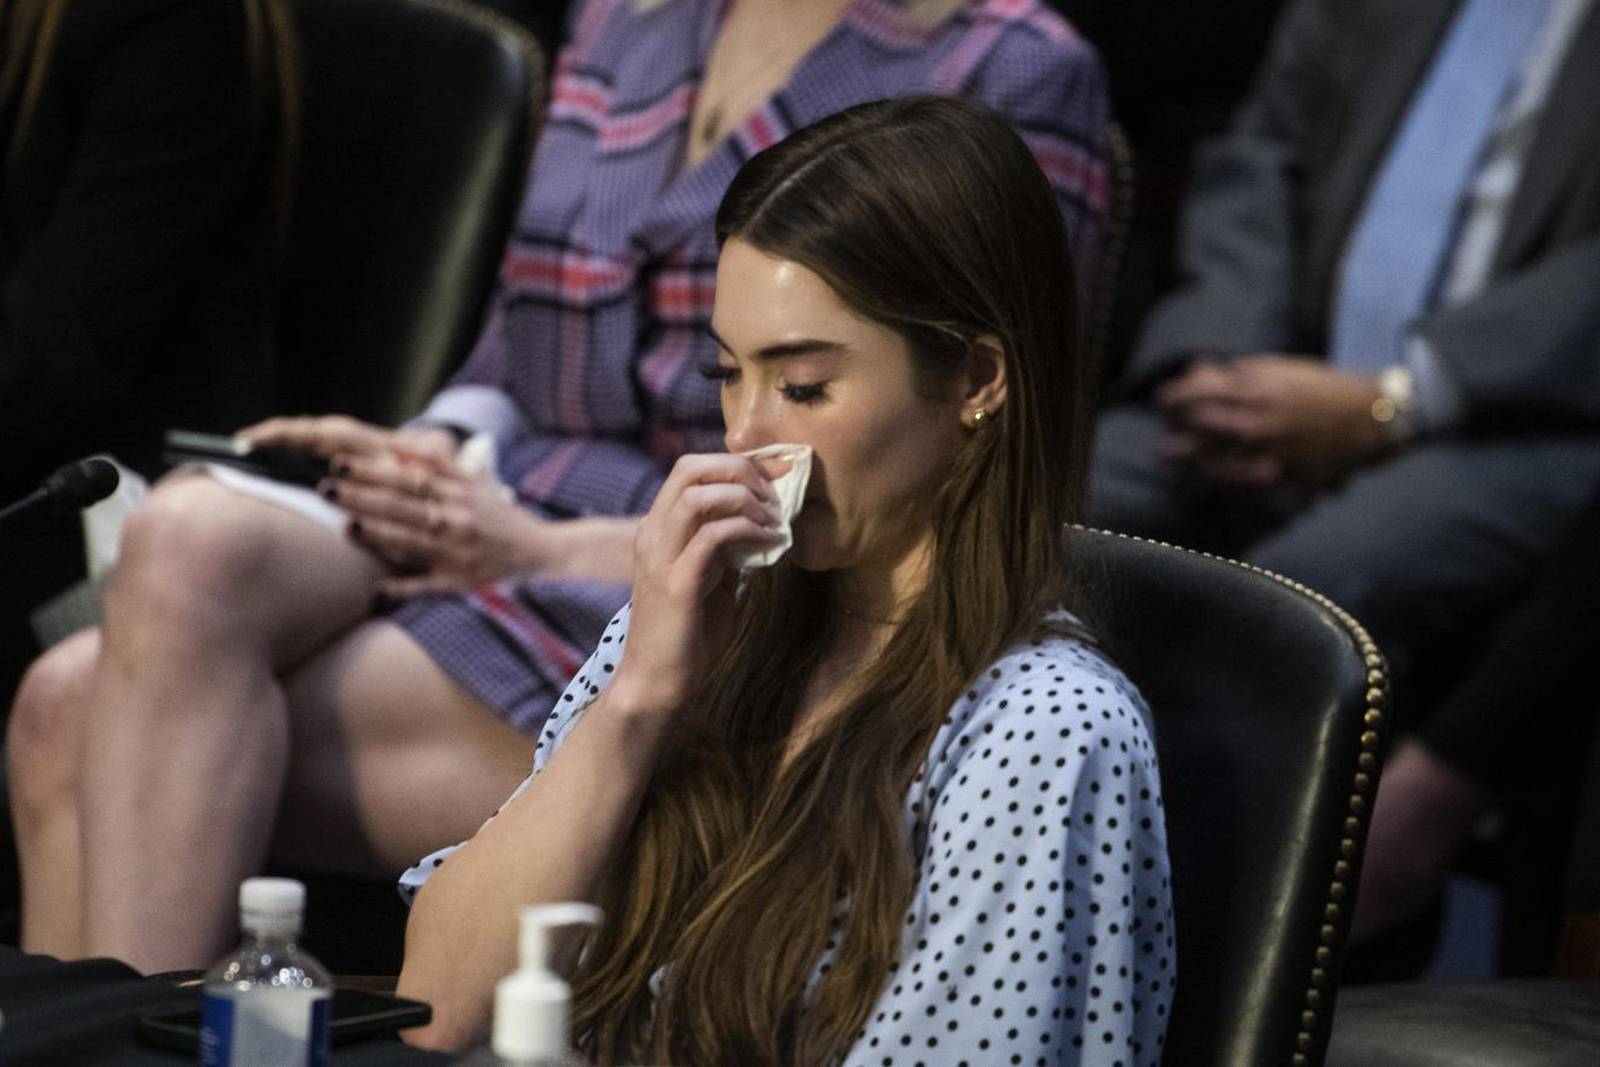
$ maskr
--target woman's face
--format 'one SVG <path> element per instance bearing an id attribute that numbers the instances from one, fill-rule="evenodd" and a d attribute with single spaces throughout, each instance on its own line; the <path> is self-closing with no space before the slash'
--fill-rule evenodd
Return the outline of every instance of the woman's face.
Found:
<path id="1" fill-rule="evenodd" d="M 717 368 L 706 372 L 720 378 L 726 449 L 741 452 L 778 442 L 807 444 L 815 451 L 805 507 L 794 522 L 793 560 L 808 571 L 866 567 L 891 569 L 923 546 L 929 533 L 932 501 L 964 436 L 960 387 L 954 380 L 933 400 L 919 394 L 909 347 L 900 335 L 853 312 L 819 276 L 799 264 L 772 257 L 735 238 L 725 244 L 718 267 L 713 332 L 720 349 Z"/>

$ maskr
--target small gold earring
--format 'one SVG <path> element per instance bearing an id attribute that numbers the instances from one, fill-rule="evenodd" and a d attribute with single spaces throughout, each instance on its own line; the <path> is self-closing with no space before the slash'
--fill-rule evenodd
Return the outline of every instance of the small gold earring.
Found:
<path id="1" fill-rule="evenodd" d="M 972 424 L 974 429 L 979 429 L 983 428 L 990 417 L 989 413 L 984 409 L 980 408 L 975 411 L 972 418 Z"/>

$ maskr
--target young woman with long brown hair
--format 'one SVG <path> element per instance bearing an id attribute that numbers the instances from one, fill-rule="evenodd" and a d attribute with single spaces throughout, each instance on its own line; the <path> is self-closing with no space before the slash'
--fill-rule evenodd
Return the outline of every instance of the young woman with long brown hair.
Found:
<path id="1" fill-rule="evenodd" d="M 1005 121 L 969 103 L 915 98 L 859 106 L 798 132 L 743 167 L 721 204 L 714 332 L 729 454 L 684 456 L 657 497 L 636 538 L 633 596 L 551 716 L 522 789 L 466 845 L 425 858 L 401 883 L 415 897 L 400 992 L 432 1001 L 436 1016 L 418 1042 L 459 1046 L 485 1032 L 492 981 L 512 966 L 517 906 L 569 898 L 600 902 L 607 919 L 575 968 L 575 1027 L 583 1050 L 600 1061 L 698 1064 L 1157 1063 L 1172 986 L 1173 940 L 1155 754 L 1137 691 L 1089 642 L 1075 616 L 1065 523 L 1076 517 L 1082 483 L 1090 376 L 1079 357 L 1068 244 L 1043 174 Z M 769 570 L 735 571 L 736 552 L 781 544 L 768 463 L 740 454 L 778 442 L 811 446 L 813 473 L 788 554 Z"/>
<path id="2" fill-rule="evenodd" d="M 256 438 L 322 450 L 341 472 L 322 488 L 338 505 L 325 525 L 186 469 L 163 479 L 126 526 L 101 625 L 61 642 L 31 668 L 14 705 L 8 757 L 30 887 L 22 940 L 31 951 L 114 956 L 151 971 L 207 965 L 234 936 L 237 884 L 265 864 L 388 877 L 419 855 L 470 835 L 527 773 L 527 746 L 627 595 L 634 529 L 680 454 L 715 450 L 723 441 L 717 385 L 696 373 L 717 351 L 708 334 L 717 250 L 712 217 L 733 176 L 747 157 L 798 127 L 863 101 L 920 93 L 958 94 L 990 104 L 1023 132 L 1051 180 L 1054 207 L 1086 263 L 1106 220 L 1106 87 L 1093 51 L 1039 0 L 584 0 L 574 4 L 526 194 L 479 344 L 453 382 L 436 396 L 419 425 L 393 431 L 337 417 L 275 419 L 251 431 Z M 501 484 L 455 465 L 458 432 L 495 435 Z"/>

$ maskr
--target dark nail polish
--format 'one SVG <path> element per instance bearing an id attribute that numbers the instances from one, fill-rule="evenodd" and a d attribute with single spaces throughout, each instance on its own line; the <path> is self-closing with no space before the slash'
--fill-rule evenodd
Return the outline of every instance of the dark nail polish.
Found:
<path id="1" fill-rule="evenodd" d="M 361 536 L 363 529 L 360 521 L 352 519 L 348 525 L 348 531 L 351 536 L 356 537 Z"/>
<path id="2" fill-rule="evenodd" d="M 337 486 L 333 484 L 326 484 L 321 487 L 320 492 L 325 499 L 331 502 L 337 502 L 339 498 L 339 490 Z"/>
<path id="3" fill-rule="evenodd" d="M 332 470 L 335 477 L 346 477 L 350 475 L 351 471 L 350 465 L 345 462 L 339 462 L 333 466 Z"/>

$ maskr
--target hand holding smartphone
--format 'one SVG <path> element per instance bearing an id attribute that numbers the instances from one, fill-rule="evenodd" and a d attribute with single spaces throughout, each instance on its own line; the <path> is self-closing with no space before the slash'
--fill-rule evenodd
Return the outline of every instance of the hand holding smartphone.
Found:
<path id="1" fill-rule="evenodd" d="M 273 446 L 255 446 L 228 436 L 169 429 L 165 435 L 164 461 L 173 466 L 185 463 L 218 463 L 275 480 L 313 488 L 328 474 L 329 466 L 327 460 L 310 452 Z"/>

